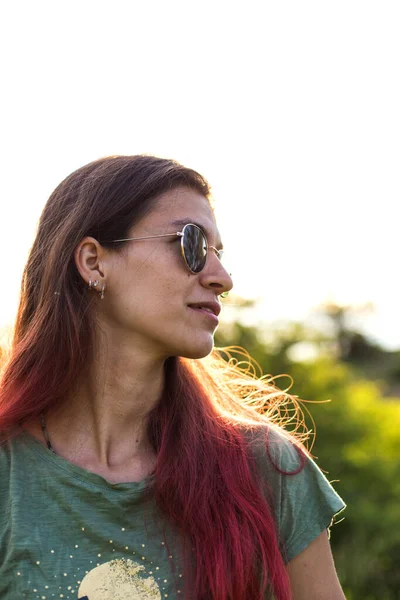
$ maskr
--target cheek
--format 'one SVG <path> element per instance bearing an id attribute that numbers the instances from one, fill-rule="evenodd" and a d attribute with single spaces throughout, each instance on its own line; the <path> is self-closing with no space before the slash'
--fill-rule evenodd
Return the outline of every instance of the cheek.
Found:
<path id="1" fill-rule="evenodd" d="M 181 291 L 182 285 L 172 278 L 165 272 L 163 273 L 153 270 L 151 276 L 141 277 L 132 277 L 130 281 L 125 283 L 112 304 L 112 308 L 113 312 L 118 314 L 120 318 L 129 323 L 151 322 L 152 319 L 156 320 L 158 326 L 162 325 L 159 319 L 164 319 L 166 323 L 178 313 L 182 311 L 185 305 L 185 297 L 183 292 Z"/>
<path id="2" fill-rule="evenodd" d="M 150 252 L 146 252 L 125 264 L 120 269 L 114 271 L 114 280 L 110 282 L 109 293 L 109 302 L 110 316 L 115 320 L 130 328 L 143 330 L 155 326 L 164 332 L 168 330 L 170 326 L 178 327 L 182 326 L 187 327 L 188 323 L 185 309 L 187 304 L 194 295 L 193 288 L 195 281 L 191 281 L 192 275 L 186 271 L 179 255 L 178 248 L 168 245 L 164 247 L 159 247 Z"/>

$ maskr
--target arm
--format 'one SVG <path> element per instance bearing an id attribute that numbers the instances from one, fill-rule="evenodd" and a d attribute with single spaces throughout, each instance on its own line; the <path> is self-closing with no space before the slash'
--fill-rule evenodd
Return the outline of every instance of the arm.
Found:
<path id="1" fill-rule="evenodd" d="M 325 530 L 307 546 L 307 548 L 301 552 L 290 561 L 287 566 L 293 596 L 293 600 L 346 600 L 337 576 L 335 568 L 328 538 L 327 531 Z"/>

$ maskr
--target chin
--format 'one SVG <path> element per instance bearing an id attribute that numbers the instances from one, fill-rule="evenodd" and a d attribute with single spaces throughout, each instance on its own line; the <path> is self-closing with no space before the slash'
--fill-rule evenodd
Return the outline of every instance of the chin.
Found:
<path id="1" fill-rule="evenodd" d="M 200 343 L 188 345 L 184 347 L 183 346 L 175 351 L 172 355 L 179 356 L 184 358 L 193 359 L 199 359 L 204 358 L 209 355 L 212 351 L 214 346 L 214 341 L 212 337 L 211 339 Z"/>
<path id="2" fill-rule="evenodd" d="M 181 353 L 180 355 L 181 357 L 191 359 L 200 359 L 204 358 L 210 354 L 213 348 L 213 346 L 206 351 L 205 350 L 201 352 L 200 351 L 194 352 L 196 351 Z"/>

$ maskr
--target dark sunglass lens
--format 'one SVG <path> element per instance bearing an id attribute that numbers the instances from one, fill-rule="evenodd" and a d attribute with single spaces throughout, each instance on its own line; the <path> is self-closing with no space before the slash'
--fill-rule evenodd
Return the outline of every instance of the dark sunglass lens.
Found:
<path id="1" fill-rule="evenodd" d="M 207 241 L 202 231 L 197 226 L 189 224 L 184 228 L 183 244 L 183 248 L 185 259 L 190 270 L 196 273 L 200 272 L 205 267 L 207 252 Z"/>

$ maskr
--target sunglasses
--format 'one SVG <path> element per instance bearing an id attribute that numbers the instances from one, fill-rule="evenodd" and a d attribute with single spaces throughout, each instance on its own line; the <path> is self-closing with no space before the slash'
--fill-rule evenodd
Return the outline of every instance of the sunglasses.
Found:
<path id="1" fill-rule="evenodd" d="M 220 260 L 222 261 L 223 251 L 209 245 L 205 234 L 199 226 L 189 223 L 184 226 L 181 232 L 151 236 L 111 240 L 112 243 L 131 241 L 135 241 L 165 237 L 178 236 L 181 238 L 181 252 L 186 266 L 192 274 L 196 274 L 202 271 L 206 264 L 208 250 L 212 249 Z M 220 297 L 226 297 L 228 293 L 224 292 Z"/>

